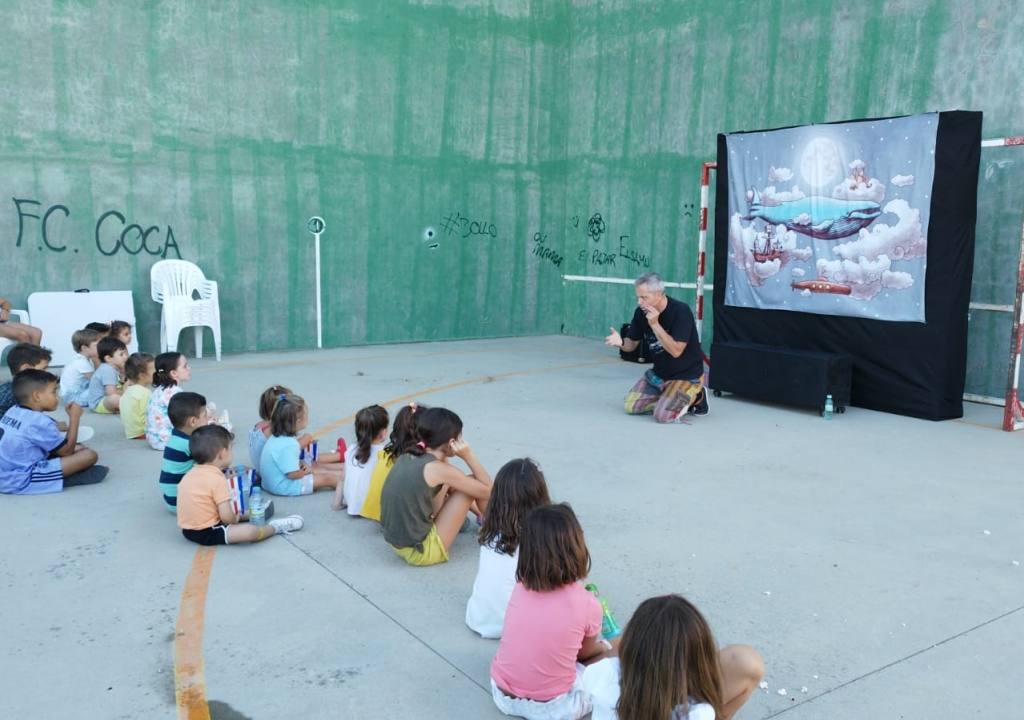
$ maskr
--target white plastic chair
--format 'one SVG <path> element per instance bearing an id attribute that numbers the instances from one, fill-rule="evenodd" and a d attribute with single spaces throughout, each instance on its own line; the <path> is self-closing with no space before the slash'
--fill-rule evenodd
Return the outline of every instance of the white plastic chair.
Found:
<path id="1" fill-rule="evenodd" d="M 14 309 L 12 308 L 9 312 L 9 319 L 24 324 L 30 324 L 29 314 L 26 310 Z M 0 337 L 0 357 L 2 357 L 4 351 L 7 347 L 16 343 L 15 341 L 5 338 Z"/>
<path id="2" fill-rule="evenodd" d="M 199 267 L 190 262 L 181 260 L 163 260 L 155 263 L 151 268 L 151 294 L 154 301 L 162 304 L 161 327 L 161 352 L 177 349 L 179 334 L 184 328 L 193 327 L 195 335 L 196 357 L 202 359 L 203 327 L 210 327 L 213 333 L 217 361 L 221 361 L 221 335 L 218 288 L 217 282 L 207 279 Z"/>

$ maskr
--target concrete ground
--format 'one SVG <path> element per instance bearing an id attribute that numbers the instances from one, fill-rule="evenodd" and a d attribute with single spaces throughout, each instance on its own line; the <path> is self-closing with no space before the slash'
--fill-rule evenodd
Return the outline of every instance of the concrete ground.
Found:
<path id="1" fill-rule="evenodd" d="M 934 423 L 853 408 L 828 423 L 814 413 L 727 397 L 713 400 L 711 415 L 671 427 L 621 413 L 620 399 L 641 368 L 618 361 L 598 340 L 542 337 L 248 355 L 196 361 L 189 386 L 229 410 L 237 431 L 236 456 L 246 458 L 245 432 L 256 419 L 257 394 L 270 383 L 286 383 L 309 400 L 314 430 L 335 423 L 364 405 L 408 395 L 461 413 L 468 439 L 492 474 L 509 458 L 530 454 L 542 464 L 555 499 L 571 501 L 581 519 L 594 560 L 592 575 L 622 622 L 648 595 L 684 593 L 704 611 L 721 643 L 750 642 L 765 655 L 767 691 L 758 691 L 738 717 L 804 719 L 1007 717 L 1021 712 L 1020 638 L 1024 637 L 1024 489 L 1019 466 L 1024 435 L 998 431 L 1000 410 L 968 404 L 964 420 Z M 207 698 L 213 718 L 494 718 L 487 673 L 497 642 L 479 639 L 462 622 L 478 558 L 472 536 L 460 536 L 447 566 L 409 568 L 387 548 L 375 524 L 329 510 L 329 493 L 276 501 L 278 512 L 304 514 L 306 529 L 256 546 L 221 548 L 214 554 L 204 613 L 183 618 L 188 633 L 201 632 Z M 89 416 L 98 433 L 92 444 L 112 470 L 104 484 L 45 497 L 2 497 L 0 515 L 7 547 L 0 557 L 2 656 L 0 660 L 0 704 L 10 718 L 174 718 L 174 643 L 182 592 L 196 554 L 162 506 L 157 483 L 160 454 L 123 438 L 118 418 Z M 326 435 L 353 438 L 350 423 Z"/>

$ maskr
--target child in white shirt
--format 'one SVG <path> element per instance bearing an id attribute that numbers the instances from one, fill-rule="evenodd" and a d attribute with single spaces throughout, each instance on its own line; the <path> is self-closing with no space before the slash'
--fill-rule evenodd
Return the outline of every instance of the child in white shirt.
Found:
<path id="1" fill-rule="evenodd" d="M 355 419 L 356 445 L 348 449 L 345 454 L 345 481 L 335 492 L 343 494 L 344 504 L 336 495 L 335 506 L 347 505 L 348 515 L 359 516 L 369 489 L 371 476 L 378 459 L 378 454 L 384 447 L 388 432 L 389 416 L 386 410 L 379 405 L 372 405 L 361 409 L 356 414 Z"/>
<path id="2" fill-rule="evenodd" d="M 89 384 L 93 373 L 98 365 L 97 344 L 103 335 L 97 331 L 85 328 L 77 331 L 72 335 L 72 345 L 76 355 L 74 359 L 64 367 L 60 377 L 60 398 L 66 404 L 72 402 L 84 407 L 88 407 Z"/>
<path id="3" fill-rule="evenodd" d="M 501 638 L 506 609 L 516 581 L 516 574 L 520 528 L 523 518 L 534 508 L 551 504 L 545 479 L 538 465 L 531 458 L 511 459 L 498 472 L 495 478 L 479 538 L 480 550 L 478 570 L 466 611 L 466 625 L 485 638 Z"/>

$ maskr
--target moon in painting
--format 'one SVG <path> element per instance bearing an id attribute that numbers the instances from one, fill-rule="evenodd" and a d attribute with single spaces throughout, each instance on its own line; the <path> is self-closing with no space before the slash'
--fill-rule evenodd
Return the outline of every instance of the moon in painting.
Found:
<path id="1" fill-rule="evenodd" d="M 818 137 L 811 140 L 805 148 L 801 157 L 801 174 L 803 178 L 811 187 L 820 188 L 838 180 L 842 172 L 842 165 L 836 144 L 828 138 Z"/>

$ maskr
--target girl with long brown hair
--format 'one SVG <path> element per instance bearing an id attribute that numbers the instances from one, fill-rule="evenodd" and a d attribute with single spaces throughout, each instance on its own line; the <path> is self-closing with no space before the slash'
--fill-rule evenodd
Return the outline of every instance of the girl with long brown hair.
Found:
<path id="1" fill-rule="evenodd" d="M 520 529 L 523 519 L 534 508 L 551 504 L 545 478 L 536 462 L 529 458 L 520 458 L 508 461 L 495 476 L 487 511 L 479 536 L 480 552 L 478 568 L 471 596 L 467 604 L 465 621 L 470 628 L 485 638 L 501 638 L 506 608 L 516 581 Z"/>
<path id="2" fill-rule="evenodd" d="M 678 594 L 647 599 L 639 606 L 623 632 L 617 658 L 606 659 L 587 668 L 582 681 L 583 688 L 590 693 L 594 703 L 593 720 L 729 720 L 749 698 L 763 676 L 763 664 L 759 653 L 748 645 L 732 645 L 719 649 L 707 621 L 693 604 Z"/>

